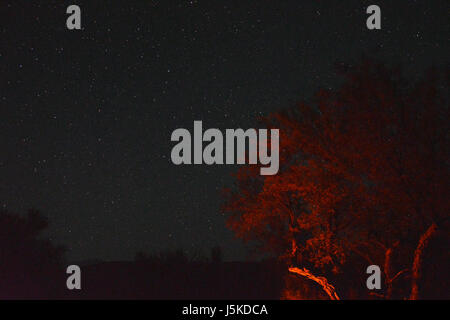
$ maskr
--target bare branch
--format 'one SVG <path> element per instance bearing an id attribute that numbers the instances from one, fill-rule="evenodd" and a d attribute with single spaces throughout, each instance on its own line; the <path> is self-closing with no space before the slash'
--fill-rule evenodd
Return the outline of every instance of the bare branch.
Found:
<path id="1" fill-rule="evenodd" d="M 340 300 L 333 285 L 332 285 L 328 282 L 326 278 L 319 276 L 319 277 L 314 275 L 308 270 L 305 268 L 301 269 L 296 267 L 290 267 L 289 270 L 291 272 L 307 278 L 314 281 L 319 284 L 328 295 L 329 296 L 331 300 Z"/>

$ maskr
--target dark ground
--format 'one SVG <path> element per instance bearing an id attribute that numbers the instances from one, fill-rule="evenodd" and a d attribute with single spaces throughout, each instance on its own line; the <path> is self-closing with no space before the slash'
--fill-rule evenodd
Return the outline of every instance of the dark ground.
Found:
<path id="1" fill-rule="evenodd" d="M 82 267 L 82 290 L 65 291 L 64 298 L 101 299 L 256 299 L 279 299 L 283 285 L 283 271 L 282 267 L 272 263 L 262 262 L 223 262 L 213 263 L 207 262 L 175 263 L 167 265 L 160 265 L 150 262 L 140 261 L 138 262 L 107 262 Z"/>

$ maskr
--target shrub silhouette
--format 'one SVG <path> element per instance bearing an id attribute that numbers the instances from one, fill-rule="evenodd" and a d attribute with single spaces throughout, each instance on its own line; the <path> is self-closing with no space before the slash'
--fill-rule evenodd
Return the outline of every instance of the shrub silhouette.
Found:
<path id="1" fill-rule="evenodd" d="M 65 284 L 62 266 L 64 249 L 53 245 L 48 239 L 43 239 L 39 237 L 44 230 L 48 227 L 48 221 L 39 211 L 30 209 L 24 217 L 4 210 L 0 211 L 0 299 L 5 299 L 50 298 L 55 296 L 59 293 Z"/>
<path id="2" fill-rule="evenodd" d="M 211 262 L 216 263 L 220 263 L 222 260 L 222 250 L 220 246 L 216 246 L 212 248 L 211 249 Z"/>

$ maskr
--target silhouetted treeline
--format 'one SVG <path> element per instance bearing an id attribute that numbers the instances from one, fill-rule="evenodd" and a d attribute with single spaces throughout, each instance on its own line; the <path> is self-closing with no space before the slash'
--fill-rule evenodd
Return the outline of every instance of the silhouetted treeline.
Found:
<path id="1" fill-rule="evenodd" d="M 286 273 L 286 266 L 273 259 L 245 262 L 223 262 L 221 246 L 212 247 L 209 256 L 198 255 L 188 256 L 181 249 L 150 254 L 141 252 L 137 253 L 134 261 L 103 262 L 93 262 L 81 265 L 81 290 L 67 290 L 66 285 L 66 268 L 70 263 L 64 260 L 64 249 L 54 245 L 47 239 L 42 238 L 42 233 L 48 225 L 47 221 L 37 210 L 31 210 L 24 216 L 0 210 L 0 299 L 278 299 L 282 298 L 311 299 L 328 299 L 322 289 L 312 281 Z M 421 281 L 422 299 L 449 299 L 448 252 L 445 239 L 435 238 L 430 246 L 426 259 L 424 277 Z M 339 295 L 344 299 L 377 299 L 376 295 L 371 295 L 365 285 L 367 277 L 364 263 L 355 257 L 349 259 L 346 268 L 350 272 L 329 278 L 339 289 Z M 398 285 L 400 292 L 393 292 L 393 298 L 403 296 L 402 288 L 409 290 L 409 285 L 406 279 L 404 285 Z"/>
<path id="2" fill-rule="evenodd" d="M 71 263 L 64 260 L 64 248 L 53 245 L 51 241 L 42 237 L 42 233 L 48 226 L 48 220 L 37 210 L 29 210 L 25 216 L 3 210 L 0 214 L 0 299 L 227 299 L 278 299 L 282 286 L 281 268 L 274 261 L 256 262 L 222 262 L 222 249 L 218 246 L 211 249 L 210 257 L 200 256 L 188 257 L 181 249 L 153 254 L 137 253 L 135 261 L 121 262 L 101 262 L 81 265 L 81 290 L 67 290 L 66 285 L 66 269 Z"/>
<path id="3" fill-rule="evenodd" d="M 4 210 L 0 211 L 0 299 L 43 299 L 58 298 L 65 287 L 65 276 L 63 267 L 64 263 L 63 256 L 64 248 L 53 245 L 48 239 L 41 239 L 41 233 L 48 227 L 48 222 L 46 218 L 36 210 L 30 209 L 25 216 L 9 212 Z"/>

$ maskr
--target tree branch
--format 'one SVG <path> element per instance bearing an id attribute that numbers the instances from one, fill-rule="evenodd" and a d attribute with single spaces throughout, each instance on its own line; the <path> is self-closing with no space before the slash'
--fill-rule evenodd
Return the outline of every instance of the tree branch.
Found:
<path id="1" fill-rule="evenodd" d="M 326 278 L 320 276 L 318 277 L 314 275 L 308 270 L 305 268 L 301 269 L 296 267 L 290 267 L 289 270 L 291 272 L 307 278 L 314 281 L 319 284 L 328 295 L 329 296 L 331 300 L 340 300 L 339 296 L 338 296 L 334 287 L 328 282 Z"/>

